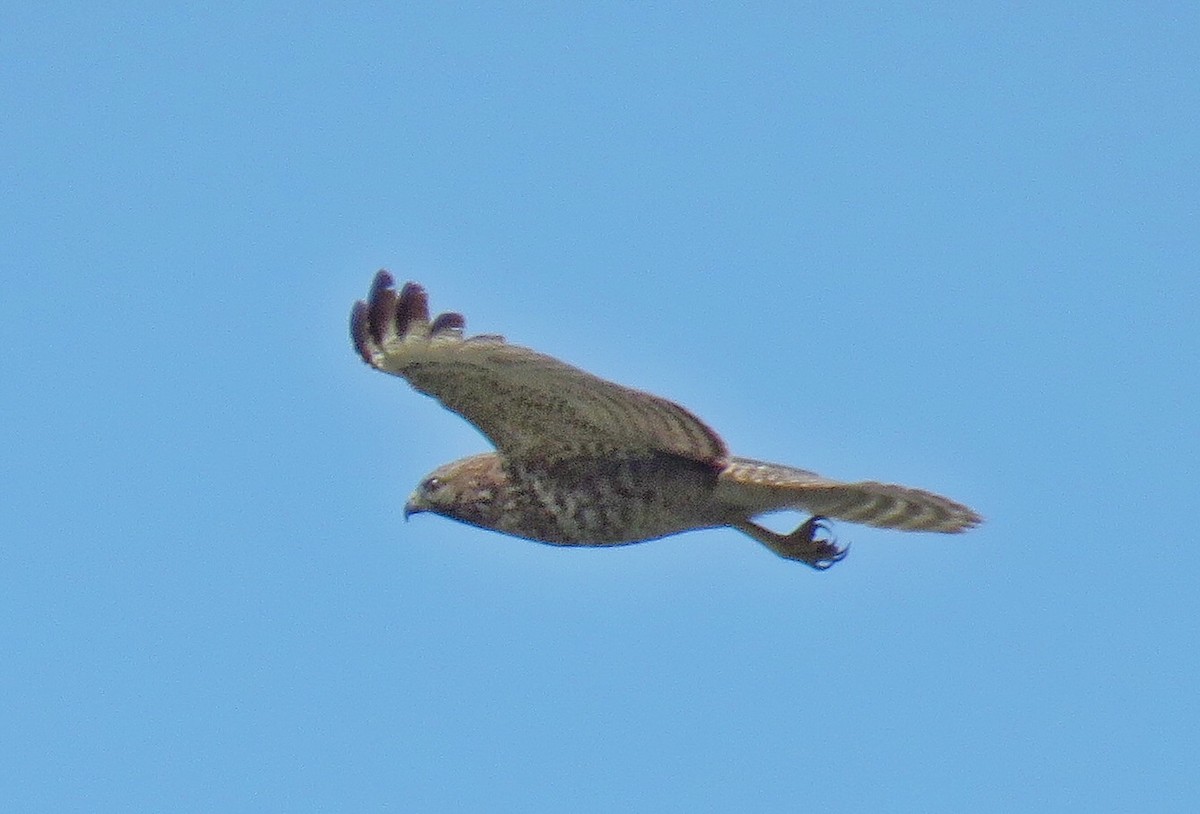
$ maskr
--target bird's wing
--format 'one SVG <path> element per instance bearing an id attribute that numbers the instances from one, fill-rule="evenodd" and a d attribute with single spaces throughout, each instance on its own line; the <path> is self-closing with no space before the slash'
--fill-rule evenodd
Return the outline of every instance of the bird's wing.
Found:
<path id="1" fill-rule="evenodd" d="M 426 292 L 416 283 L 407 283 L 397 294 L 391 274 L 381 270 L 376 276 L 367 301 L 358 301 L 352 310 L 351 335 L 360 357 L 375 369 L 405 378 L 416 390 L 432 396 L 477 427 L 508 459 L 549 463 L 566 458 L 622 454 L 665 453 L 722 467 L 727 455 L 724 443 L 710 428 L 683 407 L 661 398 L 610 382 L 543 354 L 509 343 L 495 335 L 464 336 L 464 318 L 458 313 L 444 313 L 431 320 Z"/>
<path id="2" fill-rule="evenodd" d="M 936 493 L 906 486 L 870 481 L 846 482 L 829 479 L 805 470 L 741 458 L 733 458 L 719 480 L 717 497 L 752 514 L 786 508 L 798 509 L 810 513 L 883 528 L 951 533 L 966 531 L 982 522 L 981 516 L 968 507 Z"/>

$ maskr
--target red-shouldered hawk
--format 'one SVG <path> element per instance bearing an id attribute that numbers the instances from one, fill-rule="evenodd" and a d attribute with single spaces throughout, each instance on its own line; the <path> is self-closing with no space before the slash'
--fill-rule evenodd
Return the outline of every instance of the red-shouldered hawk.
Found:
<path id="1" fill-rule="evenodd" d="M 408 500 L 404 513 L 431 512 L 476 526 L 540 542 L 572 546 L 608 546 L 640 542 L 690 530 L 729 526 L 744 532 L 779 555 L 824 570 L 847 554 L 830 536 L 825 517 L 908 531 L 963 532 L 983 519 L 966 506 L 925 490 L 871 481 L 841 482 L 799 469 L 729 455 L 722 439 L 687 409 L 659 397 L 612 383 L 538 352 L 510 344 L 497 335 L 464 336 L 464 317 L 446 312 L 431 320 L 425 290 L 410 282 L 397 293 L 390 273 L 377 273 L 367 301 L 354 304 L 350 329 L 359 356 L 375 369 L 401 377 L 477 427 L 497 450 L 445 464 L 426 477 Z M 782 509 L 797 509 L 813 514 L 791 534 L 778 534 L 754 522 L 754 516 Z"/>

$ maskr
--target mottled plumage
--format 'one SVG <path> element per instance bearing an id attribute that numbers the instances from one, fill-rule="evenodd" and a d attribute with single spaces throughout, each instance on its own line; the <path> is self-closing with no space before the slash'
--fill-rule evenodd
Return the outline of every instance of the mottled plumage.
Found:
<path id="1" fill-rule="evenodd" d="M 425 290 L 409 282 L 397 293 L 390 273 L 378 272 L 367 301 L 354 304 L 350 329 L 358 354 L 373 368 L 402 377 L 479 428 L 497 450 L 449 463 L 432 472 L 410 497 L 404 513 L 433 512 L 477 526 L 533 540 L 560 545 L 615 545 L 638 542 L 694 529 L 728 526 L 741 530 L 782 556 L 823 570 L 844 557 L 846 552 L 825 535 L 824 516 L 893 529 L 961 532 L 982 521 L 966 506 L 926 491 L 876 482 L 840 482 L 795 468 L 730 456 L 719 436 L 689 411 L 667 400 L 608 381 L 494 335 L 464 336 L 464 318 L 457 313 L 444 313 L 431 320 Z M 789 535 L 776 534 L 752 521 L 759 514 L 791 507 L 814 515 Z"/>

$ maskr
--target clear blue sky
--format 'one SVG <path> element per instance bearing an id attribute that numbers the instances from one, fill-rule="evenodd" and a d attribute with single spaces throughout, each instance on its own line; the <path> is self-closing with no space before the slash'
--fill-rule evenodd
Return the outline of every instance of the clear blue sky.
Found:
<path id="1" fill-rule="evenodd" d="M 1053 4 L 1005 9 L 813 4 L 518 4 L 454 10 L 447 4 L 226 4 L 180 11 L 153 2 L 80 12 L 79 3 L 9 4 L 2 37 L 0 382 L 0 808 L 6 811 L 1194 811 L 1200 796 L 1200 548 L 1197 544 L 1200 374 L 1200 16 L 1193 4 Z M 347 312 L 380 266 L 429 287 L 435 308 L 462 310 L 475 331 L 498 332 L 609 377 L 677 399 L 713 424 L 735 450 L 843 477 L 893 480 L 940 490 L 980 509 L 988 524 L 962 538 L 837 526 L 851 556 L 823 575 L 781 560 L 735 531 L 706 531 L 616 550 L 558 550 L 400 511 L 408 491 L 435 465 L 487 447 L 471 426 L 355 359 L 346 333 Z"/>

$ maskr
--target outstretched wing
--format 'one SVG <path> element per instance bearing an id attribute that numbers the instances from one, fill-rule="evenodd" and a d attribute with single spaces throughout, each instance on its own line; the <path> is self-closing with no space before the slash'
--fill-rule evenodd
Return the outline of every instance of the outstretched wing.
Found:
<path id="1" fill-rule="evenodd" d="M 477 427 L 508 459 L 549 463 L 566 457 L 664 453 L 721 467 L 727 455 L 723 442 L 711 429 L 684 408 L 664 399 L 610 382 L 541 353 L 506 343 L 502 337 L 491 335 L 464 337 L 465 320 L 459 313 L 444 313 L 430 321 L 427 296 L 422 286 L 409 282 L 397 294 L 391 274 L 381 270 L 376 276 L 367 302 L 358 301 L 352 311 L 351 332 L 358 354 L 375 369 L 405 378 L 416 390 L 432 396 Z"/>
<path id="2" fill-rule="evenodd" d="M 844 482 L 826 478 L 805 470 L 741 458 L 733 458 L 719 480 L 717 497 L 752 514 L 790 508 L 810 513 L 883 528 L 951 533 L 966 531 L 982 522 L 982 518 L 970 508 L 946 497 L 921 489 L 872 481 Z"/>

